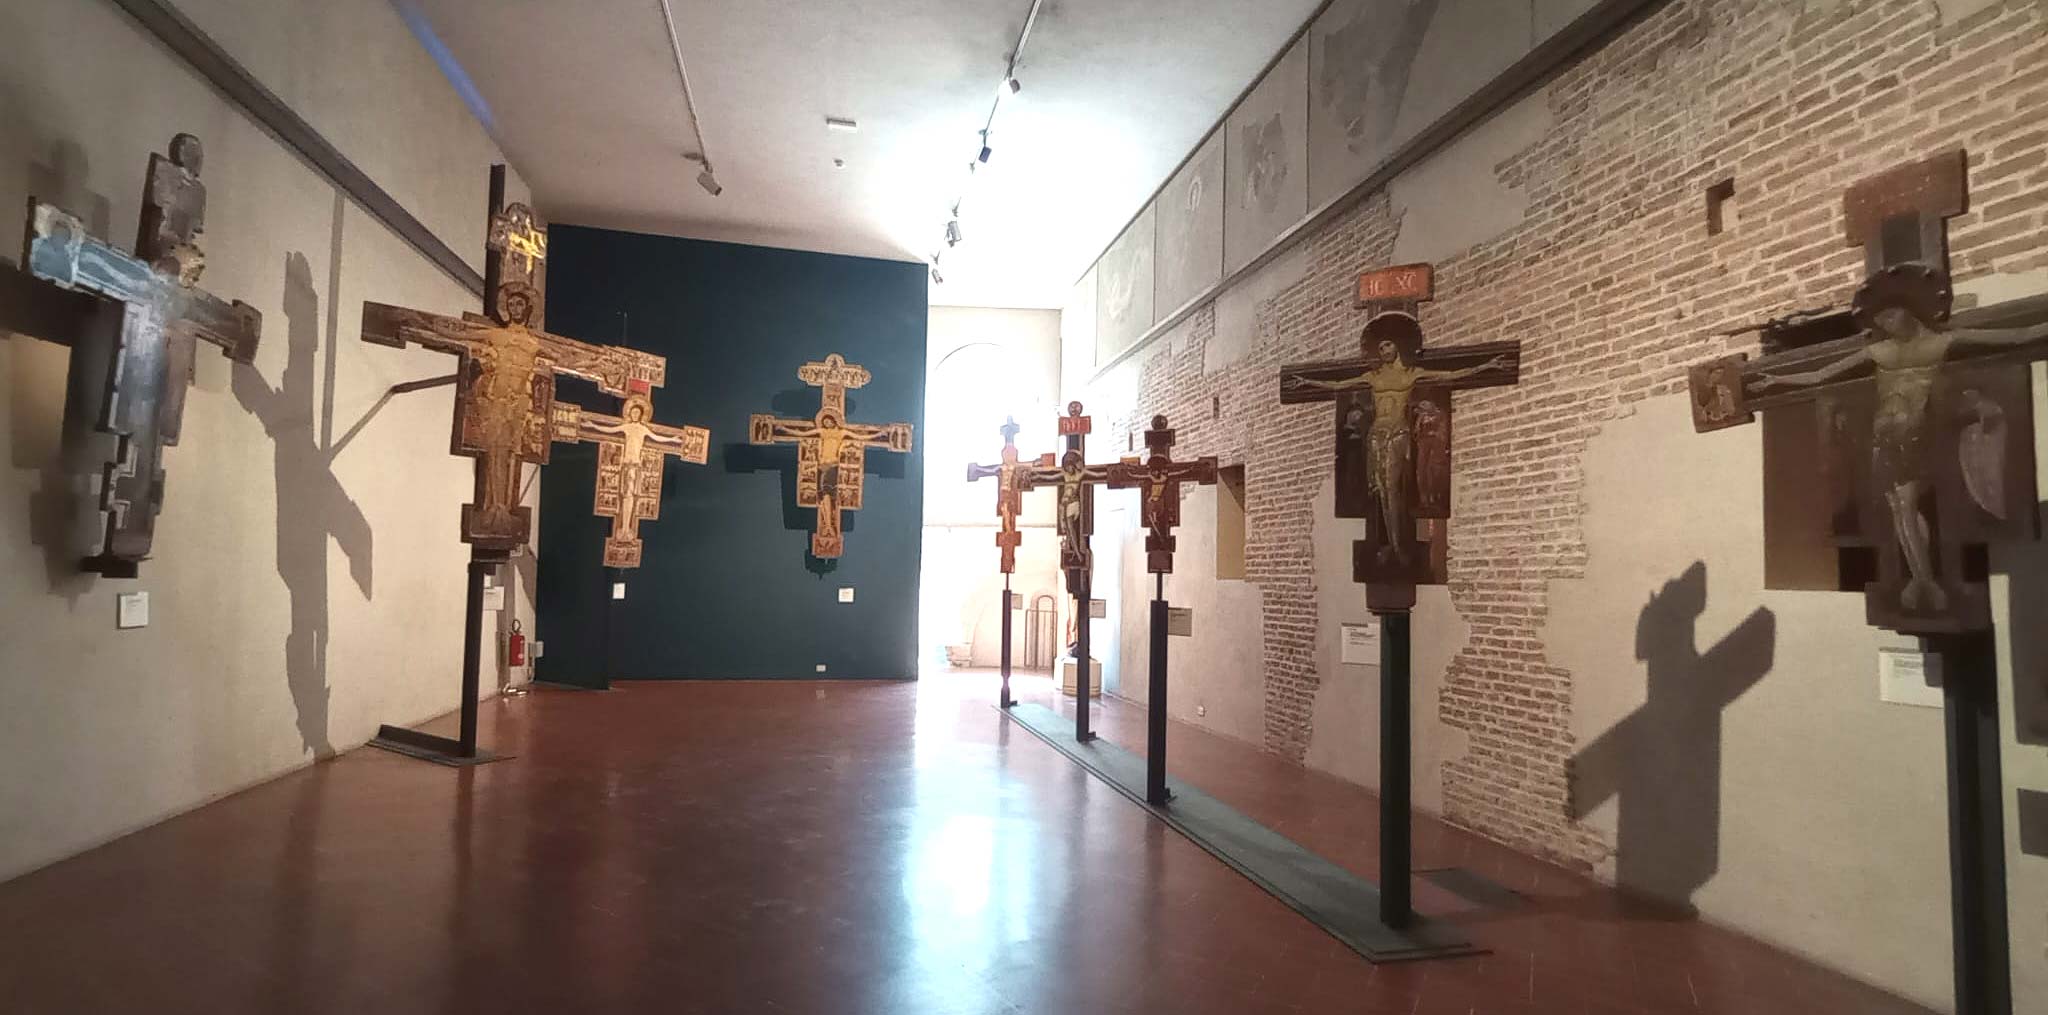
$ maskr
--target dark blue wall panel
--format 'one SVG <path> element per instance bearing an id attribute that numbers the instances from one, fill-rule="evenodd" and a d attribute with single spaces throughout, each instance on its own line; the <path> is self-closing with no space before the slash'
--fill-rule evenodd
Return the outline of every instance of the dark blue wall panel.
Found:
<path id="1" fill-rule="evenodd" d="M 547 643 L 538 677 L 572 684 L 611 679 L 722 678 L 906 678 L 914 676 L 922 516 L 922 458 L 927 309 L 925 268 L 915 264 L 560 226 L 550 231 L 548 330 L 592 342 L 628 345 L 668 357 L 667 386 L 653 393 L 657 421 L 712 429 L 709 464 L 668 463 L 660 519 L 643 524 L 644 566 L 623 573 L 628 597 L 614 603 L 600 551 L 609 522 L 591 514 L 595 449 L 558 444 L 541 478 L 537 635 Z M 918 427 L 913 455 L 869 451 L 863 509 L 844 514 L 845 555 L 834 562 L 807 556 L 815 512 L 794 506 L 794 448 L 748 446 L 747 419 L 755 411 L 808 419 L 819 408 L 819 393 L 796 378 L 797 367 L 833 352 L 871 370 L 874 380 L 848 394 L 849 420 L 874 423 L 909 421 Z M 586 385 L 564 381 L 560 397 L 614 413 L 617 402 Z M 837 602 L 842 585 L 855 588 L 855 603 Z"/>

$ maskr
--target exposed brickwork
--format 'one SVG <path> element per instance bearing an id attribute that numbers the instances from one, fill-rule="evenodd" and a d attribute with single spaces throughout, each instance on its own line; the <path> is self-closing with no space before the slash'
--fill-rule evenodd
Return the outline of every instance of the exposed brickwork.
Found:
<path id="1" fill-rule="evenodd" d="M 1542 90 L 1557 125 L 1542 142 L 1495 167 L 1501 181 L 1533 199 L 1522 225 L 1438 265 L 1438 298 L 1422 315 L 1431 346 L 1514 338 L 1524 343 L 1521 385 L 1459 395 L 1454 457 L 1459 485 L 1450 554 L 1452 600 L 1472 630 L 1437 705 L 1443 720 L 1469 734 L 1470 751 L 1441 771 L 1448 819 L 1524 850 L 1583 866 L 1610 848 L 1567 816 L 1573 674 L 1549 661 L 1542 638 L 1551 583 L 1584 575 L 1582 451 L 1590 437 L 1641 399 L 1683 390 L 1683 366 L 1752 340 L 1720 336 L 1725 329 L 1797 308 L 1842 302 L 1860 279 L 1861 253 L 1843 246 L 1839 215 L 1842 188 L 1878 170 L 1960 144 L 1969 150 L 1973 211 L 1951 223 L 1957 278 L 2048 267 L 2048 12 L 2033 0 L 2010 0 L 1954 25 L 1940 24 L 1936 4 L 1912 0 L 1804 4 L 1787 0 L 1678 0 L 1641 22 Z M 1163 411 L 1179 429 L 1179 454 L 1214 454 L 1247 465 L 1247 577 L 1264 591 L 1265 747 L 1297 761 L 1305 756 L 1318 680 L 1314 654 L 1319 604 L 1311 553 L 1311 501 L 1331 469 L 1332 427 L 1328 408 L 1277 404 L 1277 366 L 1352 353 L 1363 320 L 1348 298 L 1357 272 L 1389 263 L 1399 226 L 1379 194 L 1312 237 L 1308 277 L 1259 308 L 1256 344 L 1241 361 L 1205 375 L 1204 354 L 1215 333 L 1214 308 L 1205 308 L 1142 363 L 1133 423 Z M 1726 231 L 1708 236 L 1704 192 L 1731 174 L 1737 182 Z"/>

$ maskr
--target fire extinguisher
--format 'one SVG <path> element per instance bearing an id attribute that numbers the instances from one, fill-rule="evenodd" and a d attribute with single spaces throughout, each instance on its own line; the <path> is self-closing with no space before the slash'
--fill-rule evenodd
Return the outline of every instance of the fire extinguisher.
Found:
<path id="1" fill-rule="evenodd" d="M 517 667 L 526 665 L 526 641 L 521 629 L 520 621 L 515 618 L 512 622 L 512 629 L 507 638 L 508 646 L 507 654 L 509 665 Z"/>

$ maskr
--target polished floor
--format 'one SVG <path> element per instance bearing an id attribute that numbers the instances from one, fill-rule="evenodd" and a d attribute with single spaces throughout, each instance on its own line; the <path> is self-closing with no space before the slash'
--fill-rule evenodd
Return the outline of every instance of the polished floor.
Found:
<path id="1" fill-rule="evenodd" d="M 484 705 L 484 740 L 518 759 L 473 770 L 448 769 L 361 749 L 0 886 L 0 1012 L 436 1013 L 440 1012 L 993 1013 L 1360 1013 L 1364 1014 L 1710 1012 L 1885 1015 L 1923 1010 L 1733 934 L 1636 910 L 1590 882 L 1431 822 L 1418 823 L 1417 867 L 1460 865 L 1523 895 L 1513 908 L 1484 907 L 1418 879 L 1417 906 L 1462 921 L 1492 955 L 1375 968 L 993 710 L 990 677 L 941 673 L 918 684 L 780 683 L 627 684 L 610 693 L 550 692 Z M 1175 772 L 1332 859 L 1372 875 L 1374 828 L 1369 794 L 1188 727 L 1173 729 Z M 1142 750 L 1142 712 L 1110 702 L 1098 713 L 1105 736 Z M 1049 684 L 1019 681 L 1027 696 L 1052 704 Z"/>

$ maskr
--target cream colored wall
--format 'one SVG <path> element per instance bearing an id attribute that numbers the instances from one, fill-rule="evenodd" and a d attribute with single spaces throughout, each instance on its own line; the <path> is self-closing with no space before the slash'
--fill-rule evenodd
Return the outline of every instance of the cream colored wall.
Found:
<path id="1" fill-rule="evenodd" d="M 973 666 L 999 666 L 1002 580 L 998 562 L 995 478 L 969 482 L 964 478 L 967 463 L 994 464 L 1000 460 L 1000 424 L 1013 414 L 1021 430 L 1016 439 L 1021 460 L 1058 448 L 1054 422 L 1059 409 L 1061 315 L 1058 311 L 934 306 L 929 320 L 926 449 L 925 531 L 920 643 L 933 651 L 947 645 L 968 645 Z M 1057 550 L 1051 493 L 1036 492 L 1025 495 L 1020 524 L 1024 532 L 1010 586 L 1029 602 L 1042 591 L 1059 595 Z M 1021 666 L 1024 656 L 1024 612 L 1013 616 L 1013 659 Z M 1000 379 L 981 376 L 990 364 L 1002 364 Z M 923 660 L 928 664 L 943 664 L 943 656 Z"/>
<path id="2" fill-rule="evenodd" d="M 368 739 L 379 722 L 416 723 L 457 705 L 465 550 L 457 535 L 458 505 L 469 497 L 468 464 L 445 453 L 453 395 L 446 387 L 377 403 L 390 384 L 449 372 L 447 356 L 366 346 L 356 338 L 365 299 L 452 313 L 476 307 L 475 298 L 360 210 L 105 0 L 16 0 L 0 11 L 0 153 L 0 207 L 21 208 L 32 190 L 70 206 L 124 247 L 133 237 L 146 158 L 182 130 L 206 144 L 208 290 L 255 305 L 264 315 L 263 343 L 253 367 L 236 367 L 203 346 L 180 445 L 166 452 L 167 492 L 152 558 L 130 582 L 82 577 L 36 514 L 64 481 L 56 473 L 68 349 L 39 337 L 0 336 L 0 701 L 0 877 L 10 877 Z M 386 3 L 360 0 L 315 5 L 233 0 L 189 0 L 180 6 L 392 194 L 479 268 L 486 168 L 499 154 Z M 150 626 L 130 632 L 113 628 L 116 593 L 150 592 Z M 0 250 L 20 250 L 22 222 L 0 219 Z"/>

